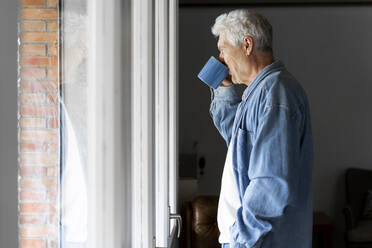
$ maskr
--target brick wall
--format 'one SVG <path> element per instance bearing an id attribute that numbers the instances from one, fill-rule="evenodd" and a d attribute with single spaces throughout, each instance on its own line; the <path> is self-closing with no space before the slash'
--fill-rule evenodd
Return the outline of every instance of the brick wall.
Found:
<path id="1" fill-rule="evenodd" d="M 59 212 L 58 188 L 59 182 L 59 111 L 58 52 L 58 0 L 20 0 L 19 17 L 20 42 L 19 47 L 18 115 L 19 121 L 19 156 L 18 167 L 19 179 L 18 183 L 19 201 L 19 220 L 18 218 L 20 247 L 25 248 L 35 247 L 42 248 L 59 247 L 59 230 L 58 232 Z"/>

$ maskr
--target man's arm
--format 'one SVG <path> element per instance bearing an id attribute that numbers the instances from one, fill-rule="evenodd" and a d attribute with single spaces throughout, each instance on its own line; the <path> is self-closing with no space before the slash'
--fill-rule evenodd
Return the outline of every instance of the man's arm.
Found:
<path id="1" fill-rule="evenodd" d="M 230 142 L 232 130 L 232 127 L 237 109 L 238 105 L 241 100 L 237 94 L 236 90 L 234 85 L 226 87 L 222 85 L 216 89 L 210 88 L 211 92 L 211 103 L 209 111 L 215 125 L 218 130 L 224 139 L 228 147 Z"/>
<path id="2" fill-rule="evenodd" d="M 240 243 L 247 247 L 259 247 L 266 234 L 273 230 L 272 223 L 282 217 L 286 208 L 291 205 L 293 197 L 295 197 L 295 190 L 298 183 L 299 167 L 300 132 L 298 127 L 296 115 L 292 115 L 286 105 L 269 105 L 265 107 L 264 113 L 259 122 L 250 156 L 248 175 L 250 182 L 245 191 L 242 200 L 242 205 L 237 211 L 236 216 L 236 220 L 230 229 L 232 242 Z"/>

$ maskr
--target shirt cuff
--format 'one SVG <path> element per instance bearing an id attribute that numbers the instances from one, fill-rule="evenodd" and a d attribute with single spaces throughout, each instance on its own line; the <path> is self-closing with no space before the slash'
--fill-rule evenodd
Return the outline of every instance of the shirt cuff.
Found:
<path id="1" fill-rule="evenodd" d="M 210 87 L 211 93 L 211 100 L 240 100 L 235 88 L 235 85 L 233 85 L 231 86 L 224 87 L 226 86 L 220 86 L 216 89 Z"/>
<path id="2" fill-rule="evenodd" d="M 230 239 L 230 243 L 233 244 L 239 244 L 239 248 L 241 244 L 242 247 L 247 247 L 248 245 L 244 240 L 243 241 L 239 235 L 239 230 L 237 226 L 236 227 L 237 223 L 236 220 L 231 227 L 230 225 L 230 235 L 231 235 Z M 263 241 L 264 235 L 258 239 L 258 241 L 251 247 L 254 248 L 261 248 Z"/>

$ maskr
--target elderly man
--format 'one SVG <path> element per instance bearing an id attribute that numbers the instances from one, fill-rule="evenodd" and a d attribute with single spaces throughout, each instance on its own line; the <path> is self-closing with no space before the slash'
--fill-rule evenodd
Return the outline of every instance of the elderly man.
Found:
<path id="1" fill-rule="evenodd" d="M 309 106 L 305 92 L 299 83 L 286 69 L 282 61 L 275 59 L 272 52 L 272 27 L 264 16 L 245 9 L 241 9 L 220 15 L 216 20 L 211 32 L 218 38 L 219 59 L 229 68 L 229 75 L 216 90 L 211 88 L 212 98 L 210 113 L 216 127 L 226 142 L 228 149 L 221 184 L 221 189 L 218 207 L 218 225 L 220 232 L 219 241 L 223 247 L 300 248 L 310 248 L 312 244 L 312 177 L 313 149 Z M 236 93 L 234 84 L 243 84 L 247 85 L 241 99 Z"/>

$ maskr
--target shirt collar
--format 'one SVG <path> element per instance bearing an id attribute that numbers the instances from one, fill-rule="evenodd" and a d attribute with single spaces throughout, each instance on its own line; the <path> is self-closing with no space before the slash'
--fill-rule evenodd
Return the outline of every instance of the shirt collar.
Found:
<path id="1" fill-rule="evenodd" d="M 274 62 L 269 65 L 268 65 L 261 70 L 256 76 L 254 79 L 247 87 L 244 91 L 242 96 L 242 100 L 246 101 L 250 94 L 263 79 L 269 74 L 275 71 L 281 70 L 285 69 L 284 63 L 280 60 L 279 59 L 275 59 Z"/>

